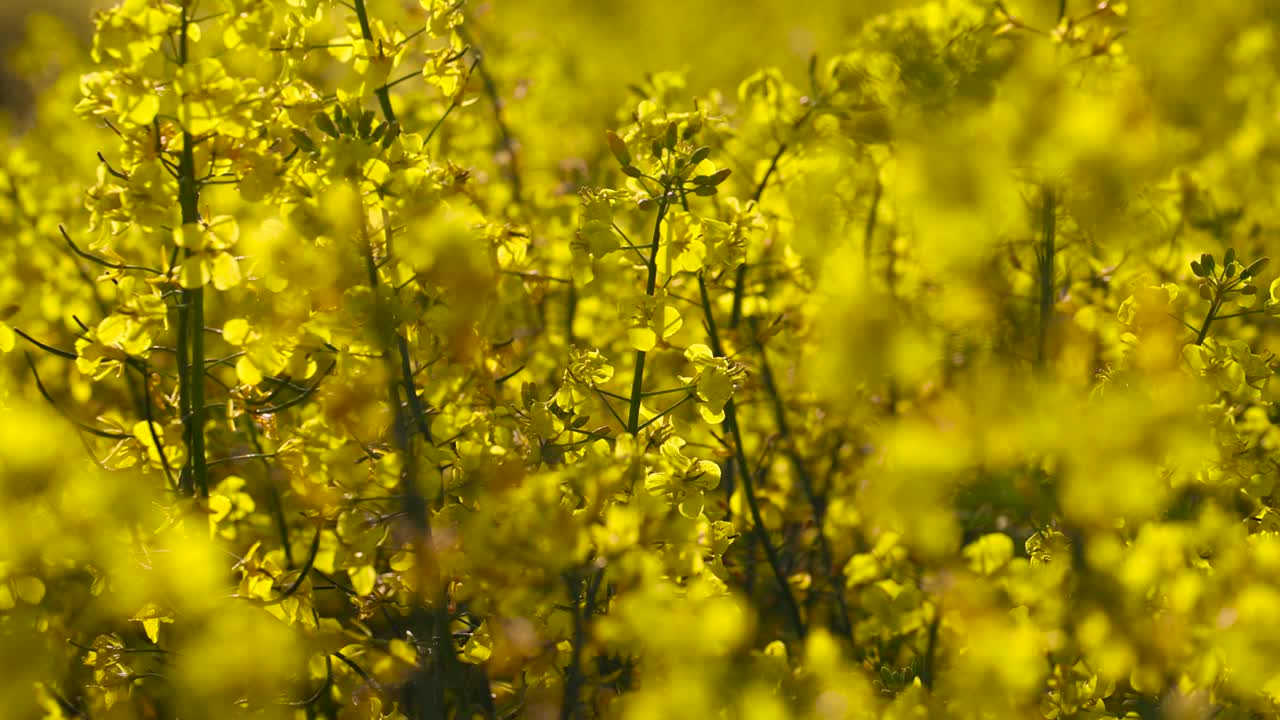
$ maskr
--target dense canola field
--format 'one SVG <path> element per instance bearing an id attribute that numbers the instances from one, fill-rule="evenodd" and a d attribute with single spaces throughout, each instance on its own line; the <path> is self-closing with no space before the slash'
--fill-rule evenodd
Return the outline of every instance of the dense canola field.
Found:
<path id="1" fill-rule="evenodd" d="M 1108 0 L 604 3 L 557 0 L 127 0 L 98 14 L 89 48 L 50 19 L 37 19 L 11 65 L 42 90 L 0 140 L 0 710 L 4 718 L 556 719 L 1019 718 L 1271 719 L 1280 709 L 1280 414 L 1272 387 L 1280 282 L 1267 256 L 1280 253 L 1280 24 L 1272 1 Z"/>

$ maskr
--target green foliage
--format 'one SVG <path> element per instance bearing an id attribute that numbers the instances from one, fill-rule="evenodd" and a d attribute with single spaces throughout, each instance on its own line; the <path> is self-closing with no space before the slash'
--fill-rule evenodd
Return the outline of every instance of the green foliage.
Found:
<path id="1" fill-rule="evenodd" d="M 1279 712 L 1280 414 L 1271 384 L 1280 288 L 1267 263 L 1277 251 L 1278 25 L 1265 1 L 1206 8 L 1173 1 L 879 3 L 866 19 L 834 2 L 794 12 L 832 12 L 808 68 L 742 67 L 691 21 L 706 9 L 661 3 L 557 14 L 557 0 L 492 5 L 438 0 L 128 0 L 98 14 L 92 49 L 47 28 L 14 63 L 32 71 L 55 52 L 61 66 L 26 133 L 5 138 L 0 167 L 0 575 L 0 701 L 10 718 L 749 718 L 1266 717 Z M 680 51 L 651 68 L 586 31 L 614 11 L 653 24 L 653 47 Z M 742 33 L 780 17 L 782 4 L 711 3 Z M 529 12 L 560 18 L 571 43 L 539 46 Z"/>

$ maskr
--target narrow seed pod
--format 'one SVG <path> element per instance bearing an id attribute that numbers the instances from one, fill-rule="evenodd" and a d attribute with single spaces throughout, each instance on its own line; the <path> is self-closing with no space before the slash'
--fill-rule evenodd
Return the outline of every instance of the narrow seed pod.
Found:
<path id="1" fill-rule="evenodd" d="M 606 131 L 606 139 L 610 149 L 613 154 L 618 161 L 624 168 L 631 165 L 631 154 L 624 140 L 616 133 L 612 131 Z"/>
<path id="2" fill-rule="evenodd" d="M 1255 276 L 1269 264 L 1269 257 L 1264 257 L 1255 261 L 1246 268 L 1242 274 L 1242 278 L 1246 278 Z"/>

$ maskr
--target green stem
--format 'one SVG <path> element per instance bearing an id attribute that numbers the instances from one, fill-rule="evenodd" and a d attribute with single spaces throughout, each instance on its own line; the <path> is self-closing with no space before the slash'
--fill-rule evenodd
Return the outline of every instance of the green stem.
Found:
<path id="1" fill-rule="evenodd" d="M 1219 315 L 1215 317 L 1215 320 L 1223 320 L 1256 314 L 1260 314 L 1266 311 L 1260 308 L 1224 315 Z"/>
<path id="2" fill-rule="evenodd" d="M 503 106 L 494 78 L 481 60 L 482 54 L 464 22 L 458 29 L 460 36 L 467 44 L 471 45 L 477 59 L 474 67 L 478 66 L 482 83 L 491 107 L 500 138 L 500 146 L 507 154 L 506 175 L 512 189 L 512 197 L 516 205 L 522 204 L 523 186 L 516 155 L 516 141 L 504 117 Z"/>
<path id="3" fill-rule="evenodd" d="M 447 711 L 446 689 L 453 688 L 460 716 L 471 717 L 472 687 L 464 679 L 468 671 L 458 662 L 449 629 L 448 594 L 434 551 L 428 504 L 418 485 L 419 467 L 411 436 L 412 429 L 416 429 L 428 443 L 432 442 L 425 406 L 417 391 L 407 338 L 394 327 L 394 320 L 380 298 L 378 271 L 366 223 L 362 222 L 366 268 L 375 299 L 375 322 L 388 372 L 388 394 L 396 419 L 396 442 L 403 455 L 402 486 L 404 510 L 417 531 L 414 546 L 424 595 L 435 593 L 430 611 L 420 606 L 413 610 L 415 633 L 424 638 L 430 637 L 437 673 L 429 672 L 427 663 L 405 687 L 409 703 L 423 717 L 444 717 Z M 384 120 L 392 126 L 400 124 L 390 100 L 389 89 L 384 85 L 375 92 Z M 353 0 L 363 39 L 371 45 L 374 41 L 365 0 Z M 487 673 L 479 674 L 481 687 L 475 692 L 486 715 L 491 717 L 493 713 Z M 387 235 L 386 251 L 390 259 L 392 225 L 384 209 L 383 223 Z M 398 386 L 402 386 L 407 399 L 408 418 L 400 401 Z M 361 200 L 361 217 L 366 217 Z M 390 350 L 394 343 L 395 355 Z"/>
<path id="4" fill-rule="evenodd" d="M 1195 345 L 1200 346 L 1206 339 L 1211 325 L 1216 318 L 1216 312 L 1220 309 L 1222 302 L 1221 295 L 1216 295 L 1202 325 L 1197 335 Z"/>
<path id="5" fill-rule="evenodd" d="M 1054 267 L 1055 259 L 1056 197 L 1054 189 L 1047 184 L 1043 191 L 1042 220 L 1042 245 L 1040 253 L 1039 280 L 1040 289 L 1039 306 L 1039 336 L 1036 363 L 1037 367 L 1043 367 L 1047 359 L 1050 331 L 1055 302 Z"/>
<path id="6" fill-rule="evenodd" d="M 354 8 L 361 31 L 362 37 L 366 42 L 372 44 L 374 40 L 366 7 L 365 0 L 354 0 Z M 396 117 L 390 102 L 390 95 L 387 86 L 381 86 L 374 91 L 385 119 L 389 124 L 396 124 Z"/>
<path id="7" fill-rule="evenodd" d="M 400 398 L 397 357 L 388 350 L 382 353 L 387 375 L 387 395 L 394 413 L 394 439 L 402 460 L 401 477 L 402 507 L 415 531 L 413 542 L 417 564 L 416 569 L 424 595 L 437 587 L 441 596 L 444 592 L 432 546 L 432 532 L 427 500 L 418 485 L 419 471 L 418 459 L 412 441 L 412 418 L 407 416 Z M 392 345 L 391 335 L 395 332 L 394 321 L 384 300 L 367 225 L 362 219 L 368 216 L 361 199 L 358 215 L 361 219 L 362 244 L 368 281 L 374 295 L 373 330 L 381 347 L 388 348 Z M 409 704 L 429 716 L 444 715 L 446 706 L 444 678 L 427 672 L 425 663 L 418 676 L 406 686 L 406 691 L 410 697 Z M 447 627 L 447 616 L 440 610 L 446 605 L 442 596 L 434 599 L 434 612 L 426 613 L 422 607 L 416 607 L 413 614 L 415 633 L 432 639 L 432 655 L 437 656 L 443 646 L 442 625 Z M 416 395 L 411 388 L 406 394 Z"/>
<path id="8" fill-rule="evenodd" d="M 646 294 L 650 297 L 655 296 L 658 272 L 657 259 L 660 242 L 662 225 L 669 207 L 669 188 L 664 186 L 662 190 L 663 194 L 658 206 L 658 210 L 653 232 L 653 240 L 650 247 L 650 254 L 647 260 L 647 273 Z M 640 431 L 640 413 L 643 396 L 643 386 L 646 351 L 637 351 L 630 396 L 630 404 L 627 429 L 633 435 Z"/>
<path id="9" fill-rule="evenodd" d="M 208 497 L 208 474 L 204 431 L 207 414 L 204 395 L 204 373 L 198 369 L 204 368 L 204 288 L 198 287 L 187 291 L 187 303 L 189 312 L 188 325 L 190 348 L 190 364 L 188 369 L 191 421 L 191 458 L 194 487 L 202 497 Z M 198 196 L 193 188 L 182 194 L 182 212 L 184 224 L 198 222 Z M 188 187 L 194 188 L 194 177 L 190 174 L 193 166 L 190 148 L 188 144 L 183 151 L 183 165 L 187 168 L 179 173 L 185 178 L 189 178 Z M 191 143 L 191 136 L 184 132 L 184 142 Z M 192 252 L 188 249 L 188 257 Z"/>
<path id="10" fill-rule="evenodd" d="M 864 229 L 864 259 L 866 267 L 869 271 L 873 245 L 874 233 L 878 218 L 878 211 L 882 195 L 882 186 L 877 175 L 874 185 L 873 195 L 869 209 L 869 214 Z"/>
<path id="11" fill-rule="evenodd" d="M 641 430 L 658 421 L 683 405 L 693 399 L 694 395 L 690 394 L 670 406 L 653 417 L 648 419 L 639 426 L 637 430 Z"/>
<path id="12" fill-rule="evenodd" d="M 642 399 L 642 392 L 646 352 L 637 350 L 631 390 L 630 405 L 627 426 L 627 431 L 634 435 L 639 431 L 639 418 Z"/>
<path id="13" fill-rule="evenodd" d="M 925 688 L 932 691 L 936 674 L 936 658 L 940 625 L 942 617 L 942 607 L 938 602 L 934 608 L 934 616 L 929 625 L 928 639 L 922 668 L 920 676 L 921 681 Z"/>
<path id="14" fill-rule="evenodd" d="M 806 631 L 798 605 L 782 567 L 777 551 L 771 542 L 759 508 L 754 486 L 755 481 L 745 454 L 741 430 L 737 420 L 735 402 L 731 397 L 725 404 L 722 426 L 731 439 L 734 450 L 734 461 L 741 472 L 743 492 L 748 504 L 757 541 L 764 549 L 770 567 L 777 581 L 792 629 L 798 637 L 804 638 Z M 699 273 L 699 289 L 710 342 L 714 353 L 718 358 L 723 356 L 722 347 L 704 277 Z"/>
<path id="15" fill-rule="evenodd" d="M 729 328 L 737 328 L 740 322 L 742 313 L 742 306 L 745 294 L 747 265 L 745 261 L 736 269 L 731 314 Z M 765 172 L 759 181 L 751 198 L 752 204 L 758 205 L 774 174 L 782 157 L 790 147 L 790 141 L 783 141 L 775 151 Z M 791 129 L 793 133 L 798 132 L 813 115 L 819 103 L 815 102 L 792 124 Z"/>
<path id="16" fill-rule="evenodd" d="M 283 504 L 279 488 L 272 475 L 270 464 L 267 460 L 268 456 L 255 428 L 255 420 L 251 413 L 245 413 L 242 417 L 246 432 L 263 465 L 265 482 L 267 486 L 270 498 L 270 512 L 279 534 L 286 563 L 286 568 L 291 570 L 296 566 L 292 553 L 288 525 L 284 513 Z"/>
<path id="17" fill-rule="evenodd" d="M 713 312 L 711 302 L 704 277 L 700 272 L 698 276 L 700 296 L 709 338 L 713 355 L 720 357 L 724 356 L 723 350 Z M 725 482 L 726 504 L 726 520 L 732 521 L 732 505 L 731 501 L 735 490 L 735 468 L 736 458 L 727 463 L 723 476 Z M 745 465 L 742 469 L 745 478 L 751 472 Z M 721 424 L 726 431 L 730 430 L 726 421 Z"/>
<path id="18" fill-rule="evenodd" d="M 430 441 L 431 437 L 429 427 L 426 422 L 426 413 L 420 396 L 418 395 L 413 377 L 407 340 L 396 332 L 397 348 L 400 358 L 400 371 L 414 421 L 419 431 Z M 389 90 L 384 86 L 375 91 L 384 119 L 388 124 L 398 125 L 398 120 L 390 101 Z M 373 37 L 364 0 L 355 0 L 354 6 L 364 41 L 373 43 Z M 384 226 L 387 236 L 387 252 L 390 253 L 392 226 L 388 221 L 384 211 Z M 377 284 L 376 265 L 371 274 L 371 285 L 376 288 Z M 395 407 L 399 408 L 398 397 Z"/>
<path id="19" fill-rule="evenodd" d="M 731 400 L 725 404 L 725 422 L 734 439 L 734 448 L 738 466 L 742 469 L 742 487 L 752 519 L 753 527 L 759 542 L 764 548 L 767 560 L 777 582 L 792 630 L 799 638 L 804 638 L 807 632 L 798 605 L 782 567 L 779 556 L 768 536 L 768 531 L 764 523 L 754 488 L 754 479 L 751 474 L 741 440 L 741 433 L 737 420 L 735 403 Z"/>
<path id="20" fill-rule="evenodd" d="M 574 608 L 573 635 L 570 663 L 566 670 L 564 693 L 559 717 L 563 720 L 581 720 L 584 710 L 581 694 L 585 679 L 582 669 L 582 650 L 586 642 L 587 626 L 595 615 L 596 595 L 603 576 L 603 570 L 595 570 L 589 579 L 585 579 L 580 576 L 568 579 L 568 588 L 573 597 Z"/>
<path id="21" fill-rule="evenodd" d="M 192 495 L 193 489 L 190 459 L 191 455 L 191 427 L 190 366 L 187 340 L 189 321 L 189 299 L 187 293 L 184 289 L 178 302 L 176 331 L 177 335 L 176 346 L 176 357 L 179 393 L 179 415 L 183 423 L 183 439 L 188 451 L 188 458 L 179 476 L 179 492 L 184 495 Z"/>
<path id="22" fill-rule="evenodd" d="M 184 381 L 180 390 L 180 411 L 184 417 L 189 453 L 188 460 L 192 486 L 188 488 L 204 497 L 208 497 L 208 468 L 206 456 L 204 430 L 207 410 L 204 395 L 204 295 L 202 287 L 183 289 L 179 328 L 179 372 Z M 199 222 L 199 186 L 196 177 L 194 158 L 194 137 L 184 129 L 182 136 L 182 147 L 178 169 L 180 212 L 183 226 Z M 188 30 L 190 23 L 188 3 L 183 3 L 179 42 L 179 63 L 185 65 L 188 60 Z M 184 257 L 190 259 L 196 253 L 190 248 L 184 248 Z"/>
<path id="23" fill-rule="evenodd" d="M 804 495 L 812 510 L 816 527 L 819 556 L 835 597 L 838 610 L 837 629 L 853 641 L 853 631 L 849 621 L 849 611 L 844 595 L 845 578 L 841 568 L 835 565 L 833 552 L 825 534 L 825 500 L 819 497 L 807 465 L 796 449 L 782 400 L 763 345 L 760 350 L 760 367 L 765 389 L 770 398 L 776 426 L 785 448 L 785 453 L 801 486 Z"/>

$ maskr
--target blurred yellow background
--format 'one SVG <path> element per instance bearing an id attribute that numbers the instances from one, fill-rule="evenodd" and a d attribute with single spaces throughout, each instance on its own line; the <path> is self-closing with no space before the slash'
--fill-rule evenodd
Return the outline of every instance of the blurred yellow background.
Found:
<path id="1" fill-rule="evenodd" d="M 29 81 L 18 76 L 11 67 L 11 56 L 27 36 L 31 15 L 38 13 L 48 14 L 60 19 L 87 43 L 91 33 L 91 20 L 94 9 L 107 6 L 109 0 L 0 0 L 0 112 L 22 117 L 28 114 L 33 95 Z"/>
<path id="2" fill-rule="evenodd" d="M 816 51 L 827 56 L 840 50 L 862 21 L 889 8 L 917 4 L 901 0 L 824 1 L 800 3 L 771 0 L 656 0 L 646 3 L 582 0 L 469 2 L 470 14 L 483 22 L 491 36 L 545 50 L 548 63 L 566 70 L 560 81 L 578 86 L 613 106 L 625 97 L 627 85 L 641 80 L 645 72 L 690 68 L 690 89 L 696 93 L 714 87 L 731 90 L 744 77 L 758 67 L 777 65 L 793 77 L 802 76 L 809 56 Z M 0 56 L 5 60 L 0 82 L 0 108 L 21 115 L 32 94 L 9 68 L 8 57 L 21 42 L 33 13 L 48 13 L 65 21 L 86 41 L 90 34 L 92 10 L 114 4 L 114 0 L 0 0 Z M 380 0 L 384 2 L 418 6 L 418 0 Z"/>

